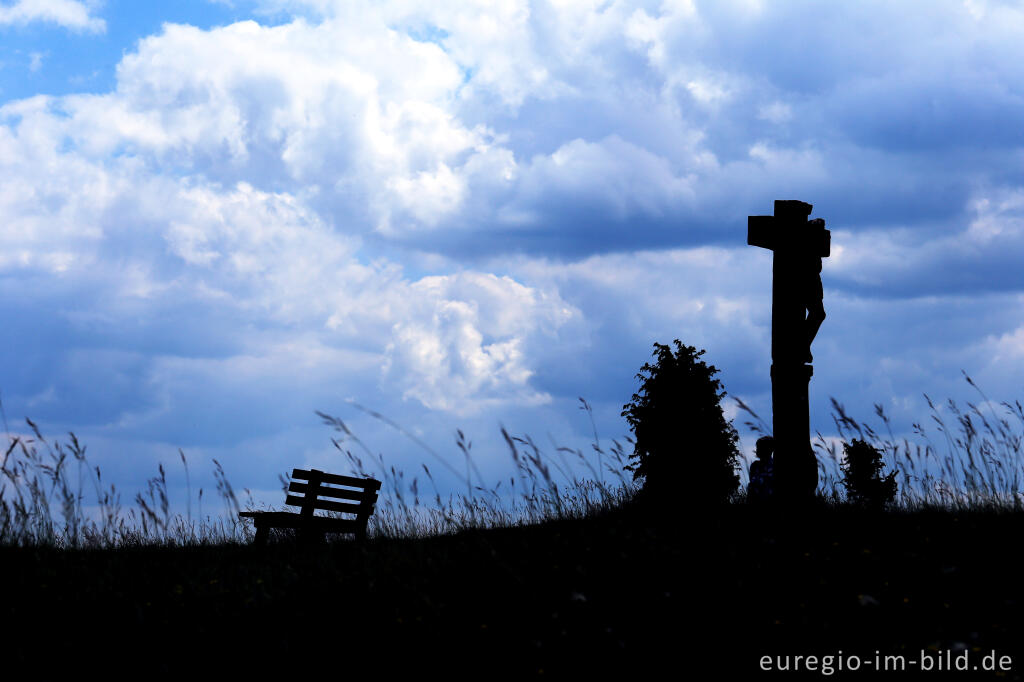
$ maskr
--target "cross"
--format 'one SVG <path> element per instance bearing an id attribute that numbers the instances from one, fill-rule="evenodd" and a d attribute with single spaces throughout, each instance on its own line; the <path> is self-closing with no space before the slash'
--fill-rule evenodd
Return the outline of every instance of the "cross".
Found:
<path id="1" fill-rule="evenodd" d="M 820 276 L 821 259 L 830 256 L 830 232 L 824 228 L 824 219 L 807 220 L 813 205 L 795 200 L 775 200 L 773 216 L 748 216 L 748 244 L 773 251 L 771 366 L 775 489 L 780 497 L 788 499 L 810 498 L 817 486 L 817 463 L 810 444 L 808 389 L 813 370 L 810 346 L 825 315 L 822 303 Z"/>

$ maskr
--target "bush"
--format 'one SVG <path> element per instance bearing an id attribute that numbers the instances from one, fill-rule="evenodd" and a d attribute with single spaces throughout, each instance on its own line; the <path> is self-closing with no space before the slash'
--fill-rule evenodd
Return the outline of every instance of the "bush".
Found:
<path id="1" fill-rule="evenodd" d="M 848 499 L 853 503 L 865 506 L 883 507 L 894 502 L 897 486 L 895 478 L 898 472 L 894 471 L 884 476 L 880 475 L 883 468 L 882 456 L 878 449 L 863 440 L 853 439 L 852 443 L 843 443 L 844 453 L 844 461 L 841 465 L 843 476 L 842 483 L 847 492 Z"/>
<path id="2" fill-rule="evenodd" d="M 668 345 L 654 343 L 656 364 L 646 363 L 636 376 L 642 383 L 640 389 L 624 407 L 622 414 L 629 423 L 635 438 L 634 451 L 630 458 L 634 463 L 626 467 L 638 479 L 643 478 L 644 482 L 640 497 L 653 501 L 666 501 L 683 497 L 683 501 L 698 504 L 722 502 L 738 489 L 739 481 L 736 471 L 739 454 L 737 448 L 738 434 L 724 416 L 720 402 L 726 394 L 714 375 L 719 371 L 698 359 L 706 352 L 683 344 L 676 338 L 674 354 Z"/>

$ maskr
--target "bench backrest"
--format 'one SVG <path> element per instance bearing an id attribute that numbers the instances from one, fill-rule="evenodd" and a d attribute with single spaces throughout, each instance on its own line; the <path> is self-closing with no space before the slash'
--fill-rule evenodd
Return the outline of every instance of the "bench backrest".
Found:
<path id="1" fill-rule="evenodd" d="M 301 515 L 306 518 L 311 518 L 315 509 L 356 514 L 358 521 L 365 524 L 372 513 L 376 502 L 381 482 L 371 478 L 365 479 L 327 473 L 315 469 L 309 470 L 293 469 L 292 480 L 288 487 L 288 492 L 297 495 L 287 494 L 286 504 L 301 507 Z M 331 498 L 343 500 L 353 500 L 356 502 L 342 502 L 323 498 Z"/>

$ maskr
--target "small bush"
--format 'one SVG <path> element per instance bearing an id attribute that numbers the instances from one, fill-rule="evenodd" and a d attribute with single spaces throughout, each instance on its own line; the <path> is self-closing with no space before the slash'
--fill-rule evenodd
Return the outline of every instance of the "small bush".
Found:
<path id="1" fill-rule="evenodd" d="M 848 499 L 855 504 L 876 507 L 884 507 L 894 502 L 897 488 L 896 477 L 898 472 L 894 471 L 884 476 L 881 473 L 884 466 L 881 453 L 872 445 L 862 440 L 853 439 L 852 443 L 843 443 L 845 461 L 840 465 L 843 473 L 842 484 L 847 492 Z"/>
<path id="2" fill-rule="evenodd" d="M 635 479 L 644 478 L 642 496 L 651 501 L 677 500 L 698 505 L 725 501 L 738 488 L 739 480 L 736 470 L 739 454 L 737 448 L 738 434 L 724 416 L 720 402 L 726 395 L 719 380 L 713 377 L 719 371 L 699 359 L 706 351 L 683 345 L 677 338 L 675 354 L 668 345 L 654 343 L 656 364 L 646 363 L 636 377 L 642 381 L 641 388 L 624 407 L 622 412 L 634 433 L 635 447 L 630 459 L 636 462 L 625 469 L 633 472 Z"/>

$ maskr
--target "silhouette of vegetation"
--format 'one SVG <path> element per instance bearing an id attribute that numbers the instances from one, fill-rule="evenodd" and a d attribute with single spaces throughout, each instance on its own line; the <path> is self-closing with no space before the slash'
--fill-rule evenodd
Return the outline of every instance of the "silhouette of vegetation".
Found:
<path id="1" fill-rule="evenodd" d="M 530 437 L 504 434 L 516 473 L 494 487 L 468 486 L 462 496 L 442 496 L 427 465 L 424 478 L 404 477 L 376 454 L 347 451 L 361 444 L 340 419 L 324 418 L 356 474 L 364 462 L 385 485 L 365 543 L 338 540 L 311 547 L 276 541 L 250 548 L 250 524 L 237 522 L 238 501 L 219 464 L 214 473 L 228 520 L 210 524 L 206 508 L 192 504 L 186 517 L 172 511 L 174 470 L 160 470 L 126 514 L 116 491 L 86 460 L 85 444 L 46 439 L 31 421 L 28 433 L 11 436 L 0 466 L 0 579 L 4 592 L 7 669 L 35 669 L 47 680 L 81 673 L 82 661 L 105 656 L 110 670 L 143 670 L 154 680 L 289 673 L 338 672 L 338 642 L 343 641 L 346 673 L 422 675 L 438 670 L 457 677 L 654 676 L 679 663 L 679 642 L 713 662 L 721 675 L 747 680 L 765 655 L 789 654 L 795 641 L 807 650 L 865 657 L 970 652 L 974 663 L 986 652 L 1012 655 L 1016 680 L 1021 648 L 1019 569 L 1024 557 L 1018 537 L 1022 521 L 1024 407 L 985 401 L 964 409 L 934 404 L 939 448 L 915 425 L 925 444 L 918 448 L 850 417 L 835 403 L 841 438 L 821 442 L 825 501 L 811 514 L 772 505 L 727 504 L 687 524 L 659 509 L 627 504 L 636 486 L 624 470 L 629 458 L 617 445 L 585 459 L 581 450 L 540 448 Z M 839 459 L 826 456 L 853 437 L 873 445 L 900 475 L 897 505 L 885 512 L 842 502 Z M 455 451 L 467 480 L 474 472 L 472 444 L 459 432 Z M 604 483 L 590 467 L 605 464 Z M 185 481 L 191 466 L 179 450 Z"/>
<path id="2" fill-rule="evenodd" d="M 705 351 L 684 345 L 676 338 L 674 354 L 670 346 L 654 343 L 656 364 L 645 363 L 637 377 L 642 383 L 640 389 L 624 407 L 622 413 L 634 433 L 635 445 L 628 470 L 633 472 L 635 480 L 643 478 L 642 499 L 656 503 L 677 499 L 681 491 L 690 504 L 720 503 L 727 500 L 738 488 L 738 434 L 724 416 L 720 402 L 726 394 L 716 376 L 718 369 L 700 360 Z"/>
<path id="3" fill-rule="evenodd" d="M 830 398 L 838 438 L 828 439 L 819 432 L 813 443 L 819 470 L 819 494 L 835 503 L 840 502 L 843 473 L 839 444 L 859 439 L 871 444 L 898 474 L 897 506 L 904 510 L 1018 511 L 1024 508 L 1024 406 L 1020 401 L 995 403 L 964 373 L 965 380 L 979 395 L 981 402 L 966 402 L 966 408 L 951 399 L 939 404 L 924 394 L 930 413 L 929 418 L 912 424 L 914 439 L 894 435 L 891 420 L 880 403 L 873 406 L 881 425 L 856 420 L 836 398 Z M 770 435 L 771 428 L 751 407 L 735 396 L 736 407 L 753 417 L 743 423 L 752 433 Z M 955 418 L 956 428 L 949 423 L 950 417 Z M 933 432 L 924 425 L 929 422 L 933 424 Z"/>
<path id="4" fill-rule="evenodd" d="M 190 464 L 181 450 L 178 454 L 187 486 L 182 515 L 172 512 L 167 469 L 161 465 L 142 493 L 134 495 L 135 507 L 123 505 L 121 492 L 87 461 L 86 446 L 71 433 L 65 443 L 44 436 L 34 422 L 27 418 L 28 433 L 7 435 L 7 446 L 0 454 L 0 546 L 109 549 L 147 545 L 183 546 L 251 543 L 253 536 L 252 522 L 238 520 L 238 511 L 257 508 L 248 489 L 239 500 L 222 465 L 213 459 L 216 496 L 189 481 Z M 558 519 L 579 519 L 616 508 L 636 497 L 637 481 L 646 480 L 648 457 L 638 463 L 643 447 L 627 436 L 632 455 L 617 440 L 605 448 L 594 433 L 595 461 L 582 450 L 560 447 L 548 452 L 527 435 L 517 437 L 501 429 L 514 465 L 514 475 L 487 487 L 468 477 L 475 468 L 471 443 L 459 432 L 456 444 L 465 463 L 466 492 L 442 494 L 430 466 L 421 464 L 423 477 L 406 476 L 361 442 L 340 419 L 319 415 L 340 435 L 331 441 L 348 462 L 351 475 L 382 480 L 381 501 L 367 528 L 369 538 L 423 537 L 475 529 L 543 523 Z M 894 436 L 887 416 L 879 404 L 875 409 L 883 429 L 855 420 L 837 400 L 832 403 L 838 439 L 816 438 L 822 495 L 838 504 L 844 487 L 840 444 L 860 439 L 879 452 L 898 484 L 895 501 L 900 509 L 1020 510 L 1024 505 L 1024 408 L 1019 401 L 998 403 L 988 400 L 969 377 L 964 377 L 983 399 L 964 408 L 951 400 L 943 404 L 927 399 L 938 438 L 920 422 L 912 425 L 919 442 Z M 699 429 L 677 416 L 662 421 L 662 442 L 684 444 L 664 452 L 680 467 L 675 496 L 707 486 L 699 467 L 733 458 L 731 437 L 721 438 L 727 446 L 697 448 Z M 705 377 L 706 403 L 717 406 L 724 394 L 712 377 L 717 370 L 697 360 L 701 354 L 676 342 L 677 354 L 658 344 L 658 365 L 645 365 L 645 387 L 626 408 L 646 407 L 670 382 L 666 380 L 680 364 Z M 737 406 L 756 420 L 745 424 L 752 432 L 768 435 L 769 427 L 752 409 L 734 396 Z M 429 452 L 454 475 L 461 474 L 441 453 Z M 654 410 L 635 409 L 630 417 L 654 416 Z M 582 408 L 592 418 L 590 405 L 581 399 Z M 365 452 L 361 455 L 349 450 L 353 443 Z M 638 433 L 647 440 L 652 438 L 642 426 Z M 721 419 L 720 408 L 711 415 Z"/>
<path id="5" fill-rule="evenodd" d="M 204 490 L 201 486 L 195 500 L 185 452 L 178 450 L 186 484 L 185 514 L 172 514 L 167 469 L 159 463 L 158 475 L 148 480 L 145 491 L 135 495 L 135 508 L 124 508 L 118 488 L 103 479 L 100 469 L 88 463 L 85 447 L 72 432 L 67 443 L 45 438 L 36 424 L 27 418 L 30 434 L 8 435 L 8 446 L 0 454 L 0 547 L 49 547 L 57 549 L 115 549 L 148 545 L 177 547 L 249 544 L 255 535 L 252 519 L 238 517 L 241 508 L 261 512 L 248 488 L 243 506 L 220 462 L 213 458 L 216 491 L 226 514 L 203 514 Z M 421 464 L 425 478 L 407 476 L 372 451 L 339 418 L 316 413 L 340 435 L 331 440 L 352 476 L 381 480 L 381 497 L 366 529 L 369 538 L 425 537 L 478 529 L 533 524 L 598 515 L 629 502 L 637 487 L 623 471 L 628 460 L 624 446 L 613 439 L 609 448 L 600 443 L 590 405 L 580 397 L 581 409 L 586 412 L 594 429 L 593 454 L 562 446 L 548 453 L 530 437 L 501 432 L 510 453 L 515 474 L 486 487 L 472 458 L 472 444 L 459 429 L 455 443 L 466 463 L 466 493 L 442 495 L 429 465 Z M 378 413 L 366 411 L 409 436 L 456 476 L 463 475 L 446 458 Z M 294 537 L 293 531 L 272 530 L 270 535 L 277 539 Z M 278 477 L 285 492 L 291 483 L 286 475 Z M 88 486 L 94 490 L 94 502 L 86 500 Z M 364 456 L 351 451 L 352 443 L 364 451 Z M 194 500 L 198 502 L 198 518 L 192 514 Z M 425 494 L 427 484 L 434 494 Z"/>
<path id="6" fill-rule="evenodd" d="M 869 443 L 859 439 L 853 439 L 852 443 L 843 443 L 844 461 L 841 466 L 843 473 L 842 484 L 846 490 L 849 501 L 859 505 L 873 507 L 886 507 L 894 502 L 897 488 L 896 477 L 899 472 L 893 471 L 883 476 L 881 472 L 885 466 L 881 452 Z"/>

